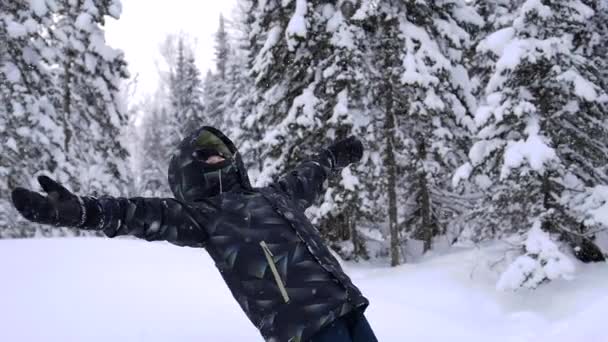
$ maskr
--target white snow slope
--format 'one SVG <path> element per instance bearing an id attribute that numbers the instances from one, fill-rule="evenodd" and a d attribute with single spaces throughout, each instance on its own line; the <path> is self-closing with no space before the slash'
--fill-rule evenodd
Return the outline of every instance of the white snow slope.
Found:
<path id="1" fill-rule="evenodd" d="M 133 240 L 84 238 L 72 239 L 0 241 L 0 341 L 263 341 L 242 313 L 204 251 Z M 481 260 L 490 260 L 496 248 L 487 247 L 474 250 L 455 250 L 442 256 L 428 257 L 418 263 L 405 265 L 395 269 L 369 265 L 347 265 L 348 273 L 372 302 L 367 315 L 381 342 L 392 341 L 535 341 L 608 341 L 608 330 L 604 324 L 608 318 L 608 265 L 577 265 L 575 279 L 554 281 L 534 291 L 498 292 L 495 288 L 497 276 Z"/>

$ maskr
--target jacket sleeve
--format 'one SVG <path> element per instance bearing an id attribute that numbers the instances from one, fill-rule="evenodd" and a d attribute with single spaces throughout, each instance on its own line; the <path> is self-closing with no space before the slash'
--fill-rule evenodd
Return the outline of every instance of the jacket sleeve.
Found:
<path id="1" fill-rule="evenodd" d="M 333 164 L 329 156 L 326 151 L 323 151 L 314 158 L 301 164 L 293 170 L 279 179 L 275 186 L 279 188 L 300 206 L 304 209 L 309 207 L 324 193 L 325 187 L 325 183 L 332 171 Z"/>
<path id="2" fill-rule="evenodd" d="M 197 208 L 193 208 L 174 199 L 150 198 L 116 198 L 105 196 L 95 200 L 97 209 L 92 211 L 93 215 L 87 219 L 86 225 L 92 228 L 102 230 L 109 238 L 121 235 L 129 235 L 150 241 L 164 240 L 177 245 L 195 247 L 204 247 L 208 236 L 204 226 L 205 217 L 210 217 Z"/>

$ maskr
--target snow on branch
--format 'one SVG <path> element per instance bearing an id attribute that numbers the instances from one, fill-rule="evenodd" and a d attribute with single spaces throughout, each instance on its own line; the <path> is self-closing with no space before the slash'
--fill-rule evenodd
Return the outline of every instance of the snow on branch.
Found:
<path id="1" fill-rule="evenodd" d="M 306 39 L 307 35 L 307 25 L 305 17 L 307 13 L 307 9 L 308 5 L 307 0 L 296 0 L 296 6 L 295 11 L 289 22 L 285 32 L 287 41 L 288 47 L 290 51 L 294 51 L 297 47 L 301 39 Z"/>

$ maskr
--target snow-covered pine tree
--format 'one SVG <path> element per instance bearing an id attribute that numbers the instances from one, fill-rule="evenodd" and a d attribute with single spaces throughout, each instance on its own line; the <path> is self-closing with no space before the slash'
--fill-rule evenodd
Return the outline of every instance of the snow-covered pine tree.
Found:
<path id="1" fill-rule="evenodd" d="M 396 150 L 403 150 L 403 140 L 397 140 L 396 114 L 395 110 L 400 83 L 398 78 L 401 73 L 399 56 L 403 48 L 402 42 L 398 37 L 398 21 L 394 15 L 398 10 L 393 3 L 382 2 L 381 8 L 377 8 L 369 19 L 374 27 L 373 34 L 375 38 L 372 42 L 370 48 L 373 52 L 372 59 L 376 68 L 373 72 L 373 93 L 374 103 L 378 109 L 375 113 L 377 118 L 375 125 L 377 132 L 374 146 L 381 156 L 377 162 L 382 166 L 386 199 L 384 203 L 386 207 L 390 249 L 391 266 L 397 266 L 405 259 L 401 252 L 401 235 L 399 227 L 397 194 L 398 188 L 397 177 L 398 167 L 396 155 Z"/>
<path id="2" fill-rule="evenodd" d="M 384 159 L 388 178 L 389 210 L 393 240 L 397 238 L 397 207 L 404 208 L 398 213 L 408 236 L 423 243 L 420 250 L 425 251 L 431 248 L 434 237 L 448 233 L 449 222 L 463 210 L 458 204 L 459 198 L 450 191 L 450 179 L 455 169 L 464 159 L 469 146 L 468 140 L 473 124 L 470 114 L 475 107 L 475 102 L 470 89 L 468 74 L 464 66 L 463 55 L 471 41 L 468 29 L 482 24 L 482 20 L 465 1 L 450 0 L 430 2 L 406 1 L 387 1 L 379 3 L 375 15 L 377 28 L 375 41 L 376 61 L 376 87 L 378 104 L 382 110 L 385 134 Z M 392 246 L 392 265 L 398 264 L 397 247 L 395 241 Z M 395 187 L 395 195 L 391 196 L 393 183 L 400 185 Z"/>
<path id="3" fill-rule="evenodd" d="M 320 4 L 316 9 L 320 14 L 316 36 L 322 41 L 320 47 L 328 50 L 319 55 L 323 58 L 317 62 L 322 74 L 315 91 L 321 100 L 317 109 L 323 124 L 321 128 L 327 143 L 344 138 L 350 135 L 355 135 L 367 142 L 371 142 L 375 132 L 372 128 L 373 117 L 369 115 L 372 101 L 369 91 L 369 68 L 366 57 L 369 42 L 365 27 L 367 17 L 364 12 L 357 15 L 352 2 L 344 1 L 333 4 Z M 362 234 L 369 231 L 370 221 L 379 218 L 379 210 L 374 205 L 375 196 L 378 192 L 377 184 L 372 188 L 376 191 L 371 191 L 369 179 L 378 179 L 373 175 L 378 169 L 372 158 L 367 158 L 362 162 L 343 170 L 341 177 L 331 178 L 323 204 L 316 210 L 310 212 L 319 222 L 319 228 L 326 238 L 333 242 L 333 247 L 344 257 L 349 259 L 370 256 L 365 243 L 369 236 Z M 367 143 L 369 149 L 373 148 L 371 143 Z"/>
<path id="4" fill-rule="evenodd" d="M 203 122 L 204 112 L 205 111 L 203 103 L 203 86 L 201 76 L 201 72 L 197 66 L 194 54 L 187 59 L 186 64 L 185 76 L 186 84 L 185 91 L 187 94 L 191 94 L 190 100 L 186 104 L 186 117 L 188 118 L 187 125 L 190 128 L 200 127 Z"/>
<path id="5" fill-rule="evenodd" d="M 7 182 L 2 190 L 8 197 L 8 189 L 17 186 L 37 187 L 34 177 L 38 172 L 49 172 L 60 181 L 70 185 L 74 190 L 94 194 L 98 191 L 120 194 L 128 174 L 126 164 L 126 151 L 121 144 L 119 137 L 121 128 L 126 124 L 119 96 L 119 82 L 126 77 L 126 64 L 120 52 L 112 49 L 105 44 L 102 26 L 107 15 L 118 18 L 121 4 L 117 1 L 89 1 L 84 4 L 58 0 L 48 1 L 2 3 L 2 30 L 7 42 L 2 59 L 3 76 L 7 81 L 2 83 L 2 96 L 8 116 L 6 123 L 7 138 L 3 147 L 8 147 L 2 158 L 3 172 L 7 172 Z M 25 230 L 22 234 L 31 235 L 36 229 L 44 235 L 58 233 L 58 229 L 38 228 Z M 23 223 L 23 227 L 35 227 Z"/>
<path id="6" fill-rule="evenodd" d="M 226 79 L 227 70 L 228 66 L 228 60 L 230 53 L 231 47 L 230 47 L 228 31 L 227 30 L 224 15 L 220 14 L 218 31 L 216 33 L 215 40 L 216 44 L 215 49 L 216 67 L 219 79 L 224 80 Z"/>
<path id="7" fill-rule="evenodd" d="M 600 72 L 603 84 L 603 89 L 608 89 L 608 58 L 605 57 L 608 56 L 608 0 L 600 0 L 597 5 L 596 12 L 589 24 L 591 26 L 590 30 L 595 33 L 590 39 L 592 43 L 591 46 L 596 51 L 592 52 L 595 62 L 597 63 L 597 67 Z"/>
<path id="8" fill-rule="evenodd" d="M 293 121 L 297 113 L 303 113 L 301 121 L 306 125 L 315 124 L 309 118 L 315 115 L 314 96 L 308 91 L 309 98 L 305 100 L 302 95 L 303 90 L 310 81 L 312 68 L 308 69 L 311 52 L 301 48 L 297 54 L 289 49 L 296 49 L 294 45 L 287 46 L 286 29 L 295 8 L 294 1 L 284 2 L 286 7 L 282 6 L 282 1 L 275 0 L 267 1 L 257 1 L 253 0 L 248 20 L 251 26 L 250 38 L 251 44 L 251 64 L 255 85 L 249 95 L 253 106 L 251 114 L 247 120 L 249 124 L 246 128 L 253 135 L 258 135 L 260 139 L 254 143 L 253 149 L 258 152 L 257 158 L 261 172 L 256 181 L 258 185 L 268 183 L 278 174 L 295 165 L 297 157 L 303 157 L 294 151 L 297 147 L 293 144 L 292 139 L 305 137 L 303 133 L 286 132 L 290 123 L 292 128 L 296 127 L 293 122 L 282 124 L 296 96 L 302 96 L 301 104 L 306 105 L 305 109 L 294 109 L 288 121 Z M 300 17 L 300 27 L 305 33 L 307 25 L 305 17 Z M 303 8 L 300 1 L 300 12 L 308 13 L 308 4 L 305 0 Z M 311 137 L 307 133 L 306 138 L 317 141 L 316 137 Z M 307 44 L 301 36 L 300 42 Z M 292 36 L 294 42 L 299 36 Z"/>
<path id="9" fill-rule="evenodd" d="M 162 102 L 162 97 L 147 98 L 141 105 L 142 115 L 142 122 L 139 128 L 138 159 L 137 167 L 139 179 L 138 191 L 141 196 L 166 196 L 171 193 L 167 181 L 167 176 L 168 166 L 171 154 L 174 149 L 174 139 L 169 134 L 176 129 L 174 119 L 172 121 L 169 113 Z"/>
<path id="10" fill-rule="evenodd" d="M 208 70 L 203 82 L 203 100 L 205 108 L 205 113 L 204 118 L 206 126 L 207 125 L 213 126 L 221 130 L 225 130 L 227 126 L 227 121 L 225 106 L 226 105 L 225 101 L 227 94 L 227 86 L 225 81 L 221 79 L 219 74 L 215 74 L 210 70 Z"/>
<path id="11" fill-rule="evenodd" d="M 0 49 L 0 129 L 2 136 L 0 147 L 0 237 L 28 237 L 37 233 L 50 234 L 49 230 L 24 220 L 15 211 L 10 200 L 10 190 L 18 186 L 34 186 L 37 173 L 44 170 L 54 170 L 67 159 L 61 147 L 64 140 L 64 135 L 54 100 L 56 92 L 54 88 L 52 71 L 47 58 L 51 48 L 43 33 L 48 31 L 53 22 L 52 12 L 44 6 L 31 7 L 29 3 L 5 1 L 0 3 L 0 36 L 2 43 Z"/>
<path id="12" fill-rule="evenodd" d="M 141 124 L 138 128 L 138 154 L 136 158 L 139 191 L 147 196 L 166 196 L 171 194 L 167 181 L 167 170 L 172 153 L 181 140 L 188 132 L 208 123 L 203 104 L 203 87 L 199 69 L 196 65 L 192 40 L 186 34 L 169 34 L 159 49 L 164 61 L 162 68 L 159 72 L 159 83 L 153 97 L 146 98 L 139 106 L 139 114 L 141 118 Z"/>
<path id="13" fill-rule="evenodd" d="M 475 0 L 472 4 L 477 12 L 483 19 L 483 25 L 476 30 L 472 37 L 474 43 L 470 48 L 470 62 L 467 67 L 470 74 L 473 92 L 475 97 L 479 98 L 483 96 L 484 89 L 493 71 L 497 56 L 485 47 L 489 42 L 496 42 L 485 39 L 492 34 L 504 28 L 512 25 L 513 18 L 516 14 L 516 11 L 524 0 Z M 496 36 L 497 39 L 501 37 Z"/>
<path id="14" fill-rule="evenodd" d="M 606 89 L 601 86 L 593 53 L 599 49 L 589 48 L 593 33 L 587 23 L 597 15 L 598 2 L 574 0 L 552 1 L 528 0 L 522 2 L 510 24 L 490 35 L 479 43 L 477 52 L 494 54 L 495 63 L 489 75 L 479 79 L 486 80 L 481 102 L 474 119 L 479 129 L 475 142 L 469 154 L 471 164 L 463 167 L 484 178 L 488 199 L 482 215 L 485 221 L 496 230 L 491 232 L 495 237 L 527 232 L 538 219 L 544 231 L 558 235 L 572 246 L 578 258 L 585 261 L 604 260 L 602 255 L 593 242 L 593 231 L 584 224 L 585 217 L 573 209 L 572 192 L 580 192 L 606 182 L 608 132 L 606 123 Z"/>
<path id="15" fill-rule="evenodd" d="M 323 146 L 349 135 L 362 135 L 368 122 L 364 114 L 365 98 L 358 98 L 364 86 L 362 48 L 363 30 L 341 10 L 340 2 L 335 4 L 319 1 L 300 0 L 296 1 L 253 1 L 249 16 L 252 66 L 255 88 L 248 96 L 253 106 L 252 116 L 248 118 L 244 130 L 253 136 L 259 134 L 262 138 L 251 148 L 259 153 L 258 159 L 262 164 L 258 184 L 263 184 L 288 171 Z M 365 250 L 357 237 L 358 222 L 363 215 L 359 211 L 359 179 L 352 169 L 346 169 L 336 182 L 331 184 L 322 206 L 308 211 L 314 221 L 318 223 L 324 236 L 331 241 L 333 246 L 347 258 L 365 254 Z"/>
<path id="16" fill-rule="evenodd" d="M 208 71 L 205 77 L 203 88 L 204 88 L 203 95 L 205 107 L 205 115 L 207 124 L 218 128 L 225 131 L 229 128 L 230 124 L 229 120 L 230 116 L 227 112 L 229 106 L 234 106 L 234 103 L 228 103 L 227 99 L 230 93 L 228 81 L 228 76 L 232 51 L 230 44 L 230 38 L 226 26 L 226 22 L 223 15 L 220 15 L 219 26 L 215 36 L 215 52 L 216 72 Z"/>
<path id="17" fill-rule="evenodd" d="M 74 190 L 86 193 L 107 193 L 117 195 L 123 192 L 130 174 L 126 165 L 127 153 L 121 141 L 122 130 L 128 123 L 125 106 L 120 96 L 120 84 L 128 75 L 123 53 L 108 46 L 105 41 L 103 27 L 106 15 L 117 19 L 121 11 L 120 0 L 95 0 L 80 2 L 65 0 L 58 0 L 46 3 L 54 13 L 55 24 L 50 31 L 52 46 L 56 53 L 53 57 L 52 63 L 56 66 L 55 71 L 61 116 L 65 139 L 62 147 L 68 156 L 68 163 L 60 165 L 71 175 L 70 183 L 78 185 Z"/>
<path id="18" fill-rule="evenodd" d="M 477 100 L 483 99 L 486 86 L 495 69 L 497 57 L 488 44 L 500 44 L 501 35 L 494 32 L 500 32 L 503 28 L 511 26 L 518 9 L 524 0 L 480 0 L 471 2 L 477 12 L 483 19 L 484 24 L 480 26 L 473 36 L 474 43 L 470 46 L 467 58 L 467 67 L 470 75 L 472 92 Z M 493 199 L 484 195 L 490 182 L 489 178 L 481 173 L 476 173 L 468 179 L 471 170 L 470 165 L 466 164 L 455 173 L 453 180 L 454 186 L 460 184 L 460 187 L 474 190 L 476 194 L 472 207 L 466 214 L 460 217 L 462 223 L 462 230 L 458 238 L 460 242 L 477 242 L 488 239 L 500 236 L 501 224 L 500 220 L 487 221 L 487 214 L 491 209 Z M 479 127 L 475 127 L 474 136 Z"/>
<path id="19" fill-rule="evenodd" d="M 191 46 L 185 44 L 184 37 L 179 37 L 177 43 L 175 65 L 170 67 L 169 82 L 169 89 L 170 113 L 180 125 L 181 135 L 185 135 L 204 124 L 203 87 L 200 72 L 195 62 L 194 52 Z"/>
<path id="20" fill-rule="evenodd" d="M 232 18 L 226 25 L 229 49 L 226 58 L 225 96 L 223 105 L 224 111 L 224 129 L 226 133 L 237 144 L 244 161 L 249 167 L 252 179 L 257 178 L 259 164 L 252 148 L 252 142 L 259 140 L 251 131 L 241 129 L 247 125 L 247 119 L 251 112 L 252 105 L 248 96 L 253 86 L 253 79 L 250 74 L 250 43 L 249 39 L 250 25 L 247 20 L 251 6 L 251 1 L 240 0 L 234 10 Z"/>
<path id="21" fill-rule="evenodd" d="M 251 179 L 257 179 L 262 167 L 260 160 L 257 142 L 261 141 L 261 133 L 253 115 L 254 79 L 251 72 L 253 60 L 251 45 L 256 41 L 249 38 L 252 31 L 253 16 L 252 11 L 254 5 L 252 0 L 238 0 L 234 10 L 231 29 L 229 34 L 231 47 L 228 62 L 228 71 L 227 82 L 229 88 L 225 98 L 224 107 L 226 111 L 226 119 L 229 123 L 227 133 L 236 143 L 245 163 L 248 167 Z"/>

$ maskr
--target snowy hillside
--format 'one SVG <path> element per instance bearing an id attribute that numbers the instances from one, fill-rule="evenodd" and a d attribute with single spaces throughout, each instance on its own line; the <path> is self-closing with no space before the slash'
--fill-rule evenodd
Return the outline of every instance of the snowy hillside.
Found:
<path id="1" fill-rule="evenodd" d="M 240 311 L 206 253 L 201 250 L 175 247 L 167 244 L 124 240 L 94 239 L 66 239 L 62 240 L 24 240 L 0 241 L 0 290 L 3 295 L 0 307 L 0 341 L 261 341 L 259 335 Z M 349 274 L 373 302 L 367 314 L 381 341 L 510 341 L 608 341 L 608 333 L 603 325 L 608 313 L 608 267 L 604 265 L 577 265 L 576 281 L 558 280 L 542 287 L 533 295 L 528 291 L 500 293 L 495 290 L 496 277 L 480 260 L 492 260 L 493 247 L 479 250 L 462 250 L 400 267 L 396 270 L 361 265 L 347 266 Z"/>

